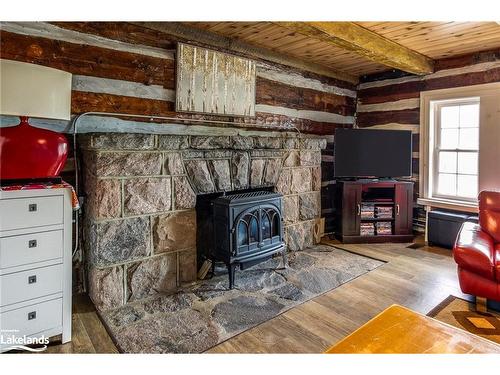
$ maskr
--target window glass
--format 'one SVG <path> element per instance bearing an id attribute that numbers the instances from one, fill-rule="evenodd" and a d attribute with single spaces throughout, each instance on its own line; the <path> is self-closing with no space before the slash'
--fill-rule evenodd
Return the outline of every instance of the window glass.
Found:
<path id="1" fill-rule="evenodd" d="M 464 99 L 463 102 L 446 102 L 435 107 L 437 112 L 436 131 L 437 141 L 434 147 L 434 183 L 432 195 L 449 199 L 457 198 L 470 200 L 477 197 L 478 183 L 479 122 L 479 103 L 475 103 L 473 99 Z"/>
<path id="2" fill-rule="evenodd" d="M 457 153 L 455 152 L 444 152 L 444 151 L 439 153 L 439 172 L 444 173 L 456 173 L 457 171 Z"/>
<path id="3" fill-rule="evenodd" d="M 457 175 L 453 174 L 439 173 L 438 178 L 439 178 L 438 183 L 438 193 L 444 195 L 450 196 L 455 195 L 457 191 L 456 186 L 457 178 L 456 180 Z"/>
<path id="4" fill-rule="evenodd" d="M 459 140 L 459 129 L 457 128 L 455 129 L 441 129 L 441 135 L 440 137 L 441 143 L 440 145 L 441 149 L 456 149 L 458 148 Z"/>
<path id="5" fill-rule="evenodd" d="M 473 175 L 458 175 L 457 186 L 457 195 L 462 197 L 473 198 L 477 197 L 478 192 L 477 189 L 477 176 Z"/>
<path id="6" fill-rule="evenodd" d="M 478 128 L 461 128 L 459 131 L 459 147 L 460 149 L 464 149 L 477 150 L 479 145 L 479 133 Z"/>
<path id="7" fill-rule="evenodd" d="M 458 128 L 459 126 L 459 121 L 460 115 L 459 108 L 456 106 L 446 106 L 441 108 L 441 128 Z"/>
<path id="8" fill-rule="evenodd" d="M 471 174 L 476 175 L 478 172 L 478 157 L 477 153 L 473 152 L 459 152 L 458 155 L 458 162 L 457 166 L 458 166 L 457 172 L 461 174 Z"/>
<path id="9" fill-rule="evenodd" d="M 471 127 L 479 127 L 479 104 L 471 104 L 469 105 L 460 105 L 459 113 L 460 123 L 460 128 Z"/>

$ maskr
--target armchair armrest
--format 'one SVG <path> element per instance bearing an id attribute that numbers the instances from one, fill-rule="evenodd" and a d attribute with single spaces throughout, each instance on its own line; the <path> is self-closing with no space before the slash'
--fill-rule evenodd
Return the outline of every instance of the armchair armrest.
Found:
<path id="1" fill-rule="evenodd" d="M 453 251 L 453 256 L 459 267 L 479 274 L 487 278 L 495 278 L 494 274 L 495 254 L 493 238 L 489 234 L 482 230 L 478 224 L 469 222 L 465 222 L 462 226 L 456 240 Z"/>

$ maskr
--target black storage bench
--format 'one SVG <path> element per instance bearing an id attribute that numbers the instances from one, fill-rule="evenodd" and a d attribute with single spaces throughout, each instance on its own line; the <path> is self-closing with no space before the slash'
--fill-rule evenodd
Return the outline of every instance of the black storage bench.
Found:
<path id="1" fill-rule="evenodd" d="M 477 222 L 477 216 L 471 216 L 470 214 L 450 211 L 438 210 L 428 212 L 428 241 L 429 245 L 435 245 L 451 249 L 453 248 L 456 238 L 463 223 L 467 221 Z"/>

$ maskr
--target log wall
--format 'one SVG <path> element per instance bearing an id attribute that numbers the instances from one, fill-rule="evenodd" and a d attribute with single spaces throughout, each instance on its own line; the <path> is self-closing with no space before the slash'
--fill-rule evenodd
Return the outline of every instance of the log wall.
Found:
<path id="1" fill-rule="evenodd" d="M 216 119 L 238 123 L 250 129 L 295 131 L 293 127 L 302 132 L 325 136 L 328 140 L 328 148 L 323 151 L 323 215 L 327 217 L 327 223 L 331 223 L 331 206 L 328 188 L 328 182 L 333 174 L 333 135 L 337 127 L 351 127 L 354 121 L 356 102 L 356 86 L 352 83 L 261 61 L 257 61 L 256 98 L 256 117 L 244 119 L 175 113 L 175 55 L 176 39 L 164 33 L 122 22 L 53 22 L 2 22 L 0 33 L 0 58 L 32 63 L 64 70 L 73 73 L 72 114 L 76 115 L 90 111 L 190 118 Z M 79 126 L 79 132 L 96 131 L 120 131 L 119 123 L 111 125 L 104 121 L 86 126 L 90 121 Z M 43 120 L 41 126 L 61 131 L 71 129 L 60 122 Z M 67 181 L 73 182 L 73 161 L 70 157 L 62 175 Z M 139 126 L 137 132 L 146 132 L 147 126 Z M 122 130 L 130 132 L 131 125 Z"/>
<path id="2" fill-rule="evenodd" d="M 90 111 L 178 117 L 174 109 L 175 91 L 175 43 L 165 34 L 126 23 L 4 23 L 2 24 L 0 52 L 1 58 L 33 63 L 68 71 L 74 75 L 73 85 L 72 114 L 78 114 Z M 256 103 L 257 114 L 255 118 L 242 120 L 225 117 L 226 121 L 244 122 L 248 126 L 282 129 L 284 124 L 291 123 L 304 132 L 332 136 L 335 127 L 352 125 L 355 108 L 355 86 L 350 83 L 284 68 L 276 65 L 258 62 Z"/>
<path id="3" fill-rule="evenodd" d="M 494 50 L 462 56 L 444 59 L 436 61 L 434 73 L 421 77 L 407 76 L 390 79 L 375 80 L 376 77 L 365 77 L 358 87 L 356 123 L 361 128 L 371 127 L 385 129 L 404 129 L 413 131 L 413 174 L 412 179 L 415 183 L 415 200 L 418 195 L 419 183 L 419 134 L 420 112 L 420 92 L 424 91 L 482 84 L 500 81 L 500 50 Z M 425 216 L 422 209 L 417 207 L 415 211 L 414 228 L 421 231 L 425 223 Z"/>
<path id="4" fill-rule="evenodd" d="M 196 118 L 230 121 L 250 129 L 294 131 L 292 125 L 302 132 L 325 136 L 328 141 L 327 149 L 322 151 L 322 213 L 326 220 L 327 232 L 332 228 L 333 209 L 330 198 L 333 185 L 333 136 L 337 127 L 352 127 L 356 117 L 357 126 L 393 129 L 410 129 L 414 134 L 413 181 L 418 182 L 419 146 L 419 96 L 421 91 L 500 81 L 500 50 L 491 51 L 436 61 L 436 72 L 423 77 L 405 76 L 388 79 L 384 76 L 368 77 L 357 87 L 351 83 L 262 61 L 257 61 L 256 100 L 256 117 L 244 119 L 175 113 L 175 39 L 166 34 L 123 22 L 80 22 L 72 23 L 16 22 L 2 22 L 0 33 L 0 58 L 34 63 L 64 70 L 73 73 L 72 113 L 76 115 L 89 111 Z M 121 122 L 103 121 L 92 123 L 88 120 L 79 131 L 121 131 Z M 70 128 L 59 122 L 44 121 L 42 126 L 59 130 Z M 65 169 L 65 177 L 71 182 L 73 172 L 71 158 Z M 122 131 L 129 133 L 135 124 L 131 121 Z M 147 132 L 148 126 L 137 126 L 138 132 Z M 414 190 L 418 195 L 418 183 Z M 160 124 L 167 127 L 173 124 Z M 155 131 L 160 129 L 156 124 Z"/>

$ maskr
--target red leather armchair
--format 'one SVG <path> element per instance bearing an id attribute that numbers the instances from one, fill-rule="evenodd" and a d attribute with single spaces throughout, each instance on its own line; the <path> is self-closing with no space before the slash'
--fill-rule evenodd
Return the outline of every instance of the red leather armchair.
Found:
<path id="1" fill-rule="evenodd" d="M 455 260 L 458 265 L 458 273 L 459 281 L 462 292 L 473 295 L 497 301 L 500 301 L 500 192 L 496 192 L 482 191 L 479 196 L 479 224 L 472 223 L 468 222 L 464 223 L 457 237 L 453 251 L 453 255 Z"/>

